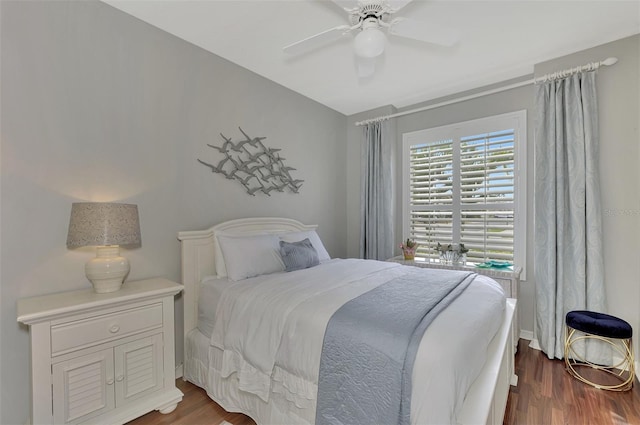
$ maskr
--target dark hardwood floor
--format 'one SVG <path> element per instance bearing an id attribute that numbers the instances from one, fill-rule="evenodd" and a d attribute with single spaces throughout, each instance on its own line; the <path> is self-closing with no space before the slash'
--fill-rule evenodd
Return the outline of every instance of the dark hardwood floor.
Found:
<path id="1" fill-rule="evenodd" d="M 599 390 L 586 385 L 569 376 L 564 369 L 564 362 L 559 360 L 550 360 L 541 352 L 528 347 L 529 341 L 520 340 L 516 362 L 516 372 L 519 377 L 518 387 L 511 387 L 503 425 L 621 425 L 625 424 L 640 425 L 640 389 L 637 379 L 631 391 L 621 393 Z M 220 425 L 224 420 L 234 425 L 254 425 L 253 421 L 246 416 L 235 413 L 228 413 L 209 398 L 203 390 L 178 378 L 177 384 L 185 396 L 175 411 L 165 416 L 155 411 L 129 423 L 131 425 Z"/>
<path id="2" fill-rule="evenodd" d="M 135 420 L 128 423 L 128 425 L 218 425 L 226 421 L 234 425 L 255 425 L 255 422 L 250 418 L 244 415 L 237 413 L 228 413 L 217 404 L 209 398 L 204 390 L 180 378 L 175 381 L 177 386 L 184 394 L 184 398 L 173 412 L 165 415 L 161 414 L 157 411 L 151 412 Z"/>
<path id="3" fill-rule="evenodd" d="M 520 424 L 551 425 L 562 424 L 589 425 L 614 425 L 631 424 L 640 425 L 640 389 L 637 378 L 632 389 L 627 392 L 614 392 L 597 389 L 585 384 L 570 376 L 565 370 L 564 360 L 549 360 L 543 352 L 528 347 L 529 341 L 520 339 L 516 359 L 516 373 L 519 378 L 518 387 L 511 387 L 504 421 L 505 425 Z"/>

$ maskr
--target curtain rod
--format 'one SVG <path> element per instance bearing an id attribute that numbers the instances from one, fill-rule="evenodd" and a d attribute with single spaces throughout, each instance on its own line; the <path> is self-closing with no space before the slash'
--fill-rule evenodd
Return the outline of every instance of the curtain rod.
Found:
<path id="1" fill-rule="evenodd" d="M 492 89 L 462 97 L 430 105 L 423 107 L 365 120 L 354 123 L 357 126 L 361 126 L 376 122 L 437 108 L 496 93 L 520 87 L 531 84 L 537 84 L 565 77 L 579 72 L 596 70 L 601 66 L 611 66 L 618 62 L 618 58 L 610 57 L 602 61 L 589 63 L 584 65 L 559 71 L 552 73 L 546 74 L 540 77 L 531 79 Z"/>

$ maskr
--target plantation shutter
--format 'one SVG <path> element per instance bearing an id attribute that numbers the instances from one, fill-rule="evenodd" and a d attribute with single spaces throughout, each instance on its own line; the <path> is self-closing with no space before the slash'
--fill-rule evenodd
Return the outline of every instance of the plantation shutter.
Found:
<path id="1" fill-rule="evenodd" d="M 447 140 L 410 146 L 410 201 L 411 207 L 409 223 L 411 237 L 418 242 L 417 256 L 427 258 L 437 258 L 436 252 L 432 249 L 438 242 L 447 244 L 451 242 L 453 237 L 452 216 L 453 198 L 453 140 Z"/>
<path id="2" fill-rule="evenodd" d="M 494 132 L 459 137 L 454 139 L 413 144 L 409 150 L 409 234 L 420 244 L 417 253 L 419 257 L 437 259 L 439 254 L 434 249 L 437 244 L 463 243 L 468 250 L 467 260 L 471 262 L 483 262 L 489 260 L 514 261 L 514 241 L 515 133 L 513 128 Z"/>
<path id="3" fill-rule="evenodd" d="M 460 242 L 468 248 L 467 259 L 473 262 L 483 262 L 490 259 L 494 260 L 513 261 L 514 242 L 514 129 L 460 138 Z"/>

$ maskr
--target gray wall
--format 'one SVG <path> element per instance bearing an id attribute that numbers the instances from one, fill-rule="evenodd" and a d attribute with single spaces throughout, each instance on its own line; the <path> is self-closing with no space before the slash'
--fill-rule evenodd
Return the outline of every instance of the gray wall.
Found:
<path id="1" fill-rule="evenodd" d="M 16 301 L 22 297 L 90 287 L 84 275 L 84 263 L 96 254 L 90 249 L 67 250 L 65 240 L 72 201 L 124 201 L 138 204 L 142 230 L 142 248 L 123 251 L 131 263 L 131 279 L 162 276 L 177 280 L 180 275 L 178 231 L 200 229 L 228 219 L 252 216 L 285 216 L 320 225 L 319 232 L 332 256 L 346 255 L 346 117 L 310 100 L 97 1 L 1 1 L 1 195 L 1 271 L 0 424 L 24 424 L 29 410 L 29 341 L 27 329 L 16 324 Z M 223 179 L 195 161 L 213 155 L 206 143 L 221 144 L 220 133 L 239 139 L 238 125 L 253 136 L 267 136 L 265 143 L 281 149 L 288 164 L 298 169 L 292 175 L 305 181 L 299 194 L 273 193 L 271 197 L 247 195 L 238 183 Z M 178 299 L 176 317 L 181 333 L 182 303 Z M 177 347 L 178 362 L 183 357 L 181 347 Z"/>
<path id="2" fill-rule="evenodd" d="M 638 124 L 640 120 L 640 66 L 640 36 L 637 35 L 536 65 L 534 69 L 535 76 L 576 66 L 613 56 L 620 60 L 615 66 L 599 70 L 598 83 L 601 147 L 600 169 L 603 192 L 605 267 L 609 312 L 627 320 L 636 329 L 640 329 L 640 287 L 638 280 L 640 269 L 640 161 Z M 533 191 L 534 165 L 533 161 L 534 143 L 534 86 L 528 85 L 522 87 L 397 118 L 397 151 L 401 152 L 402 134 L 409 132 L 523 109 L 527 110 L 528 131 L 527 170 L 527 279 L 521 283 L 519 297 L 519 310 L 521 329 L 527 337 L 533 336 L 535 309 L 535 276 L 533 268 Z M 350 256 L 357 256 L 357 238 L 360 220 L 350 199 L 348 206 L 348 227 L 349 240 L 347 251 Z M 354 170 L 360 168 L 359 156 L 360 132 L 349 128 L 349 162 Z M 375 110 L 348 117 L 350 123 L 388 113 Z M 459 94 L 455 98 L 515 83 L 517 79 Z M 348 190 L 354 191 L 359 187 L 360 175 L 350 172 Z M 442 102 L 452 98 L 443 98 L 401 109 L 400 112 Z M 401 166 L 398 154 L 396 187 L 399 194 L 401 189 Z M 401 194 L 396 197 L 397 218 L 401 218 Z M 401 230 L 396 230 L 396 238 L 398 245 L 402 239 Z M 640 352 L 637 338 L 634 351 Z"/>

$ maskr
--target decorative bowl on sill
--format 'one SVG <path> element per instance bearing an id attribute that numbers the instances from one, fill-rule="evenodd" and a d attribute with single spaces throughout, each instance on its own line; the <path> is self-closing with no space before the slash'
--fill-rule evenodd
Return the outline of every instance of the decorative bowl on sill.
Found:
<path id="1" fill-rule="evenodd" d="M 477 269 L 478 268 L 482 268 L 505 269 L 511 269 L 513 265 L 512 263 L 503 261 L 490 260 L 484 263 L 476 264 Z"/>
<path id="2" fill-rule="evenodd" d="M 468 249 L 464 247 L 464 244 L 453 244 L 443 245 L 438 242 L 436 249 L 439 253 L 440 262 L 443 264 L 454 265 L 466 265 L 466 254 L 468 251 Z"/>
<path id="3" fill-rule="evenodd" d="M 448 250 L 440 253 L 440 259 L 441 263 L 455 265 L 466 265 L 466 254 L 462 254 L 456 251 Z"/>

